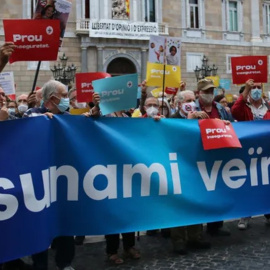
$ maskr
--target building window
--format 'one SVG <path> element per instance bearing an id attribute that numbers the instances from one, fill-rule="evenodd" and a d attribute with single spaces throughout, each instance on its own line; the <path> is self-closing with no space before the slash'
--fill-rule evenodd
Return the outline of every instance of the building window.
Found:
<path id="1" fill-rule="evenodd" d="M 29 19 L 33 18 L 33 15 L 35 11 L 36 5 L 36 0 L 23 0 L 22 3 L 23 7 L 22 12 L 23 12 L 23 16 L 21 16 L 25 19 Z"/>
<path id="2" fill-rule="evenodd" d="M 82 4 L 83 5 L 82 8 L 83 13 L 82 15 L 84 19 L 89 19 L 90 17 L 90 13 L 89 0 L 84 0 Z"/>
<path id="3" fill-rule="evenodd" d="M 226 57 L 226 72 L 228 73 L 232 73 L 231 62 L 231 58 L 234 57 L 238 57 L 243 55 L 235 55 L 227 54 Z"/>
<path id="4" fill-rule="evenodd" d="M 228 0 L 224 0 L 226 1 L 222 1 L 222 10 L 223 26 L 223 30 L 231 32 L 242 32 L 243 20 L 243 0 L 234 0 L 230 1 Z"/>
<path id="5" fill-rule="evenodd" d="M 144 20 L 147 22 L 156 22 L 155 9 L 155 0 L 144 0 Z"/>
<path id="6" fill-rule="evenodd" d="M 229 23 L 229 28 L 228 30 L 233 32 L 237 32 L 238 30 L 238 15 L 237 6 L 237 2 L 233 1 L 229 1 L 229 17 L 228 15 Z"/>
<path id="7" fill-rule="evenodd" d="M 186 60 L 187 72 L 194 72 L 194 71 L 196 68 L 197 65 L 199 68 L 203 65 L 202 64 L 203 53 L 191 53 L 187 52 L 186 55 Z"/>
<path id="8" fill-rule="evenodd" d="M 243 26 L 243 0 L 231 0 L 233 1 L 226 0 L 222 0 L 222 23 L 223 37 L 225 40 L 238 41 L 244 41 Z"/>
<path id="9" fill-rule="evenodd" d="M 188 4 L 189 14 L 189 24 L 190 28 L 193 28 L 198 29 L 199 27 L 199 9 L 198 0 L 189 0 L 189 6 Z"/>
<path id="10" fill-rule="evenodd" d="M 270 35 L 270 2 L 264 2 L 263 7 L 263 14 L 264 28 L 264 32 L 266 35 Z"/>
<path id="11" fill-rule="evenodd" d="M 27 67 L 28 70 L 35 70 L 37 69 L 38 61 L 29 61 Z M 48 61 L 42 61 L 40 66 L 40 70 L 50 70 L 50 62 Z"/>

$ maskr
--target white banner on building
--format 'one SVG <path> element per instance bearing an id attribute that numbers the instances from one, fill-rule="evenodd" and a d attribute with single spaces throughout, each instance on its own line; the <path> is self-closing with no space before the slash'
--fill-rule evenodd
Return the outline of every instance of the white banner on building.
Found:
<path id="1" fill-rule="evenodd" d="M 158 23 L 146 22 L 134 22 L 119 20 L 108 20 L 102 19 L 104 20 L 90 20 L 90 26 L 89 24 L 90 33 L 90 37 L 116 38 L 123 39 L 149 40 L 151 35 L 159 35 Z"/>
<path id="2" fill-rule="evenodd" d="M 15 94 L 15 90 L 14 77 L 13 72 L 3 72 L 5 73 L 0 73 L 0 86 L 4 91 L 6 95 L 10 95 Z"/>

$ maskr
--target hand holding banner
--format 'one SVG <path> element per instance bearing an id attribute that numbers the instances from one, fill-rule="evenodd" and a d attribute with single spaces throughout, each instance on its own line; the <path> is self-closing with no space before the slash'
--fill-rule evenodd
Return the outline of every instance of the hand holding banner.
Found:
<path id="1" fill-rule="evenodd" d="M 207 150 L 223 148 L 242 148 L 242 147 L 238 138 L 231 124 L 227 125 L 222 120 L 216 119 L 204 119 L 199 121 L 199 123 L 203 145 L 204 150 Z"/>
<path id="2" fill-rule="evenodd" d="M 9 62 L 12 63 L 18 61 L 47 61 L 56 60 L 57 58 L 59 44 L 60 30 L 60 25 L 59 20 L 3 20 L 4 29 L 5 35 L 5 41 L 12 41 L 17 47 L 9 58 Z"/>
<path id="3" fill-rule="evenodd" d="M 244 56 L 240 57 L 232 57 L 231 59 L 232 75 L 232 79 L 234 84 L 242 84 L 246 82 L 247 80 L 252 79 L 256 82 L 261 83 L 266 83 L 268 78 L 268 71 L 267 56 Z"/>
<path id="4" fill-rule="evenodd" d="M 92 101 L 92 96 L 94 92 L 93 86 L 92 85 L 92 81 L 111 77 L 111 75 L 107 73 L 101 72 L 96 72 L 94 73 L 77 73 L 76 76 L 76 81 L 77 97 L 77 101 L 80 102 L 87 102 L 87 103 Z"/>
<path id="5" fill-rule="evenodd" d="M 138 74 L 132 74 L 110 78 L 102 79 L 93 81 L 94 91 L 100 95 L 100 107 L 101 111 L 104 115 L 107 114 L 136 107 L 137 101 L 138 79 Z"/>

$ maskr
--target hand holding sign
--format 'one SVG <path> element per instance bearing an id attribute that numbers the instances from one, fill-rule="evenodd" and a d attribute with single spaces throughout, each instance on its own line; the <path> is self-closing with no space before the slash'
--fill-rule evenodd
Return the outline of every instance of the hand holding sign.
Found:
<path id="1" fill-rule="evenodd" d="M 260 83 L 255 83 L 253 79 L 250 79 L 246 81 L 245 88 L 242 94 L 245 101 L 248 97 L 249 96 L 254 100 L 260 100 L 262 96 L 262 84 Z"/>
<path id="2" fill-rule="evenodd" d="M 8 112 L 7 108 L 5 106 L 1 108 L 0 111 L 0 121 L 4 121 L 7 120 L 9 115 Z"/>
<path id="3" fill-rule="evenodd" d="M 16 47 L 16 45 L 12 42 L 6 42 L 1 46 L 0 51 L 0 71 L 1 73 L 7 63 L 9 59 L 9 58 L 14 51 L 14 50 Z"/>

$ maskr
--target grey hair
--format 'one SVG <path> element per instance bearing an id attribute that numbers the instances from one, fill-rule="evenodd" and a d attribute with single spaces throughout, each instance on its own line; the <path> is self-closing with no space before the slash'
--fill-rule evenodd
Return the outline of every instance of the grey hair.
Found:
<path id="1" fill-rule="evenodd" d="M 194 95 L 195 98 L 195 95 L 193 91 L 189 90 L 184 90 L 186 91 L 181 91 L 181 92 L 179 91 L 176 97 L 175 104 L 178 104 L 179 102 L 182 103 L 184 101 L 185 97 L 185 95 L 190 94 Z"/>
<path id="2" fill-rule="evenodd" d="M 157 104 L 159 107 L 159 102 L 158 98 L 153 97 L 155 96 L 149 96 L 151 97 L 147 97 L 144 104 L 146 104 L 146 102 L 150 99 L 156 99 Z"/>
<path id="3" fill-rule="evenodd" d="M 69 99 L 72 93 L 77 91 L 76 88 L 71 88 L 68 92 L 68 95 Z"/>
<path id="4" fill-rule="evenodd" d="M 58 81 L 54 80 L 51 80 L 49 81 L 43 85 L 42 90 L 42 95 L 44 102 L 48 101 L 52 94 L 54 93 L 58 93 L 60 87 L 66 87 L 65 85 Z"/>

